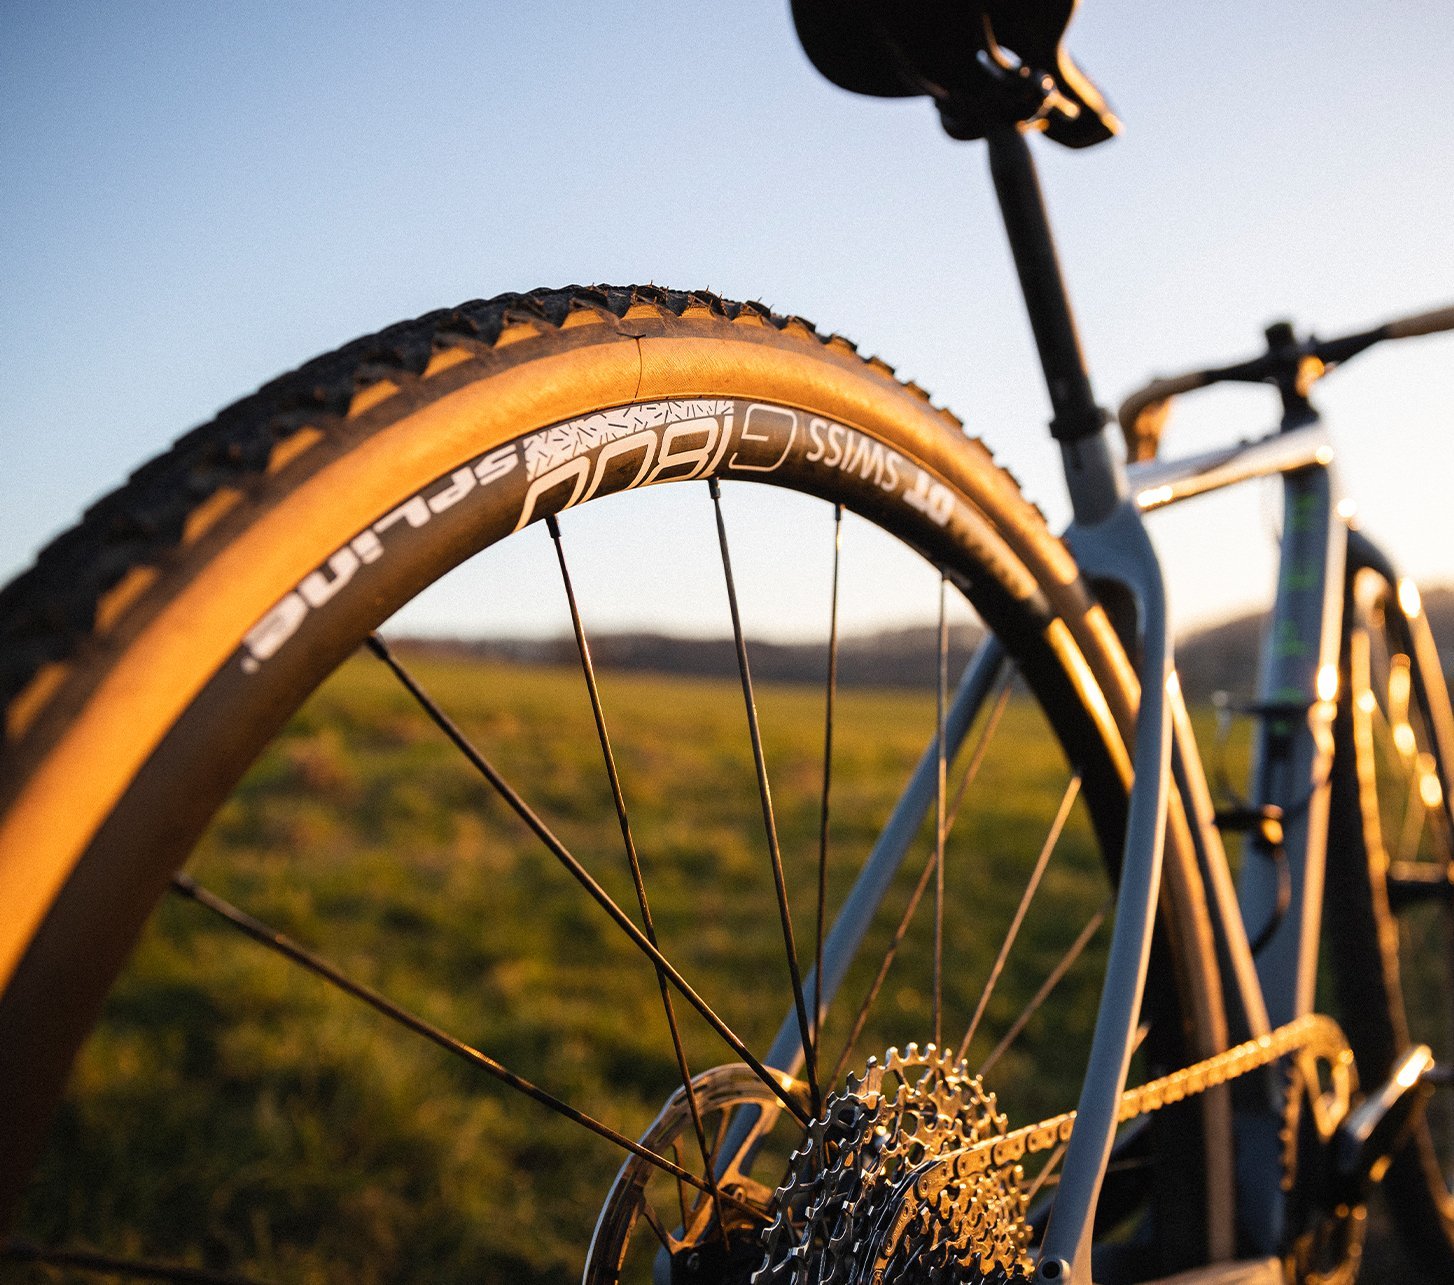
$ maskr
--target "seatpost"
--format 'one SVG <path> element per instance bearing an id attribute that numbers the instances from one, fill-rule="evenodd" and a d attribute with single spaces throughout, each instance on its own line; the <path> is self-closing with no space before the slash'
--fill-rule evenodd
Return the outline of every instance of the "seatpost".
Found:
<path id="1" fill-rule="evenodd" d="M 991 173 L 1006 232 L 1010 243 L 1053 410 L 1050 430 L 1059 443 L 1076 522 L 1093 526 L 1113 512 L 1126 495 L 1125 474 L 1119 460 L 1111 452 L 1105 428 L 1108 417 L 1094 397 L 1029 145 L 1018 127 L 1006 126 L 987 131 Z"/>

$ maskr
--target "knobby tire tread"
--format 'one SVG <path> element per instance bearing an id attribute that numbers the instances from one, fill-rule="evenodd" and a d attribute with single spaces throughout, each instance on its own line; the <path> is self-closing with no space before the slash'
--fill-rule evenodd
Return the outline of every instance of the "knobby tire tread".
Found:
<path id="1" fill-rule="evenodd" d="M 434 356 L 458 348 L 474 354 L 496 348 L 502 334 L 516 327 L 559 330 L 581 311 L 621 320 L 634 308 L 646 306 L 677 317 L 697 308 L 730 322 L 746 321 L 857 353 L 857 346 L 794 315 L 777 313 L 760 303 L 730 301 L 710 292 L 673 290 L 651 286 L 576 286 L 505 294 L 434 311 L 357 339 L 272 380 L 180 438 L 167 451 L 140 467 L 124 484 L 92 504 L 79 522 L 42 549 L 32 566 L 0 591 L 0 712 L 7 709 L 45 665 L 71 662 L 96 630 L 98 608 L 107 593 L 136 567 L 162 567 L 182 542 L 190 516 L 222 489 L 242 487 L 267 473 L 275 452 L 306 427 L 335 434 L 357 396 L 378 384 L 420 377 Z M 893 369 L 875 358 L 861 358 L 865 366 L 894 379 Z M 895 380 L 928 402 L 928 395 L 911 382 Z M 948 411 L 940 411 L 948 427 L 961 427 Z M 6 740 L 15 739 L 7 718 Z"/>

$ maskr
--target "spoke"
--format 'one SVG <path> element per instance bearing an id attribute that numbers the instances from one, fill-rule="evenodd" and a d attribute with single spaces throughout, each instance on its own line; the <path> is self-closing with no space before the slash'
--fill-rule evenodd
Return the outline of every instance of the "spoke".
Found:
<path id="1" fill-rule="evenodd" d="M 1062 832 L 1080 788 L 1080 775 L 1075 773 L 1071 778 L 1020 901 L 1005 939 L 995 960 L 971 1021 L 958 1049 L 957 1058 L 962 1060 L 966 1055 L 1022 924 L 1029 906 L 1035 894 Z"/>
<path id="2" fill-rule="evenodd" d="M 1129 1173 L 1149 1168 L 1153 1162 L 1148 1158 L 1143 1157 L 1109 1161 L 1105 1171 L 1107 1177 L 1116 1174 Z M 1061 1174 L 1048 1175 L 1042 1174 L 1033 1184 L 1029 1193 L 1031 1197 L 1043 1187 L 1054 1187 L 1060 1184 Z M 1057 1151 L 1056 1159 L 1061 1156 L 1068 1143 L 1062 1143 Z"/>
<path id="3" fill-rule="evenodd" d="M 747 1064 L 799 1122 L 806 1126 L 811 1119 L 794 1100 L 778 1075 L 766 1068 L 646 936 L 483 755 L 401 664 L 380 636 L 372 633 L 367 641 L 368 648 L 388 667 L 436 725 L 486 779 L 507 804 L 634 943 L 652 961 L 727 1044 Z"/>
<path id="4" fill-rule="evenodd" d="M 912 893 L 873 982 L 859 1007 L 852 1027 L 832 1073 L 830 1083 L 839 1083 L 844 1073 L 849 1058 L 861 1035 L 872 1007 L 875 1002 L 935 869 L 935 857 L 931 854 Z"/>
<path id="5" fill-rule="evenodd" d="M 559 525 L 555 516 L 547 517 L 547 528 L 555 546 L 584 676 L 619 824 L 647 939 L 655 947 L 658 943 L 638 853 L 630 825 L 623 791 L 608 732 L 591 655 L 567 563 Z M 699 1104 L 681 1037 L 667 977 L 658 966 L 656 970 L 661 997 L 680 1076 L 704 1166 L 704 1174 L 712 1189 L 719 1227 L 725 1227 Z"/>
<path id="6" fill-rule="evenodd" d="M 867 1018 L 875 1002 L 935 869 L 935 855 L 931 852 L 887 949 L 876 976 L 858 1010 L 829 1082 L 838 1084 L 866 1024 Z M 1000 691 L 981 731 L 958 789 L 947 825 L 952 828 L 969 787 L 976 777 L 985 759 L 989 745 L 1008 701 L 1010 690 L 1009 672 L 1001 680 Z"/>
<path id="7" fill-rule="evenodd" d="M 834 532 L 828 667 L 825 706 L 823 777 L 820 815 L 819 854 L 815 930 L 815 974 L 813 1006 L 813 1041 L 807 1059 L 815 1080 L 818 1067 L 822 1029 L 822 981 L 824 974 L 824 945 L 826 933 L 826 894 L 833 736 L 838 670 L 838 619 L 843 507 L 840 503 L 834 505 Z"/>
<path id="8" fill-rule="evenodd" d="M 718 482 L 712 477 L 709 487 L 714 507 L 739 669 L 757 777 L 760 801 L 774 880 L 779 912 L 808 1080 L 813 1116 L 820 1114 L 821 1100 L 814 1063 L 805 998 L 797 954 L 779 843 L 749 666 L 732 569 Z"/>
<path id="9" fill-rule="evenodd" d="M 726 1134 L 729 1116 L 726 1111 L 718 1113 L 717 1120 L 711 1145 L 708 1162 L 708 1170 L 715 1175 L 719 1151 Z"/>
<path id="10" fill-rule="evenodd" d="M 932 1026 L 935 1047 L 942 1047 L 943 944 L 944 892 L 944 854 L 946 831 L 946 701 L 948 658 L 947 607 L 947 577 L 942 571 L 939 586 L 936 703 L 936 732 L 937 754 L 935 839 L 935 879 L 933 953 Z"/>
<path id="11" fill-rule="evenodd" d="M 649 1226 L 663 1248 L 670 1253 L 672 1248 L 668 1234 L 656 1210 L 643 1193 L 642 1198 L 641 1211 Z"/>
<path id="12" fill-rule="evenodd" d="M 567 1119 L 626 1150 L 709 1195 L 707 1183 L 671 1161 L 577 1109 L 509 1069 L 495 1059 L 390 1000 L 380 992 L 352 978 L 310 950 L 202 886 L 186 874 L 178 873 L 172 879 L 173 890 L 206 908 L 255 941 L 323 979 L 331 985 L 448 1052 L 481 1069 L 503 1083 Z"/>
<path id="13" fill-rule="evenodd" d="M 1023 1203 L 1025 1207 L 1029 1206 L 1043 1186 L 1052 1181 L 1052 1176 L 1064 1156 L 1069 1144 L 1067 1140 L 1059 1143 L 1023 1197 Z M 1057 1177 L 1054 1181 L 1059 1182 Z"/>
<path id="14" fill-rule="evenodd" d="M 999 689 L 995 700 L 959 785 L 947 822 L 947 828 L 952 829 L 964 801 L 967 791 L 977 777 L 986 757 L 995 732 L 1009 701 L 1011 693 L 1012 671 L 1007 666 L 1006 671 L 999 681 Z"/>
<path id="15" fill-rule="evenodd" d="M 1007 1050 L 1079 957 L 1108 915 L 1114 903 L 1114 894 L 1106 899 L 1086 924 L 1079 935 L 1042 984 L 1040 988 L 1000 1042 L 974 1074 L 981 1076 L 986 1075 Z"/>
<path id="16" fill-rule="evenodd" d="M 676 1188 L 681 1224 L 684 1230 L 688 1228 L 690 1224 L 687 1212 L 685 1188 L 679 1178 L 676 1184 Z M 681 1151 L 677 1140 L 672 1138 L 671 1145 L 674 1161 L 679 1167 L 681 1163 Z"/>

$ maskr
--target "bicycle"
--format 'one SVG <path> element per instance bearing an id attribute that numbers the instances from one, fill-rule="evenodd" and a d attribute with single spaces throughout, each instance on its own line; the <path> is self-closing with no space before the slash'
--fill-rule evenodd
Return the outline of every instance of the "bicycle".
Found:
<path id="1" fill-rule="evenodd" d="M 1136 1280 L 1187 1270 L 1204 1282 L 1288 1270 L 1310 1280 L 1356 1271 L 1367 1183 L 1382 1175 L 1427 1262 L 1447 1268 L 1454 1253 L 1441 1122 L 1417 1111 L 1450 1051 L 1428 1014 L 1405 1015 L 1394 929 L 1447 897 L 1451 740 L 1448 700 L 1415 593 L 1343 519 L 1328 470 L 1332 451 L 1308 398 L 1313 378 L 1378 341 L 1454 327 L 1448 310 L 1324 343 L 1275 329 L 1261 358 L 1154 384 L 1123 408 L 1131 468 L 1112 453 L 1077 345 L 1023 131 L 1088 146 L 1113 128 L 1100 97 L 1059 50 L 1067 14 L 983 7 L 996 36 L 975 25 L 900 32 L 891 60 L 868 27 L 830 26 L 799 5 L 804 43 L 829 78 L 866 92 L 933 90 L 951 134 L 985 138 L 1055 409 L 1076 521 L 1059 541 L 985 452 L 917 390 L 800 321 L 702 294 L 594 288 L 505 296 L 409 322 L 320 359 L 222 413 L 103 502 L 6 592 L 5 978 L 0 1020 L 6 1198 L 12 1195 L 73 1051 L 144 917 L 168 887 L 628 1153 L 583 1252 L 588 1281 L 632 1271 L 711 1280 L 1006 1278 Z M 221 798 L 311 690 L 361 645 L 374 655 L 640 954 L 639 982 L 658 997 L 676 1083 L 646 1131 L 625 1135 L 432 1025 L 176 870 Z M 565 554 L 575 508 L 673 481 L 707 481 L 719 540 L 791 1006 L 764 1055 L 694 985 L 659 947 L 632 819 Z M 935 735 L 832 923 L 815 932 L 815 967 L 802 969 L 729 550 L 720 481 L 763 481 L 826 499 L 835 550 L 846 510 L 904 541 L 934 568 L 940 594 Z M 556 551 L 630 886 L 618 897 L 435 700 L 376 628 L 398 605 L 475 551 L 532 533 Z M 1282 476 L 1287 493 L 1284 562 L 1259 697 L 1247 711 L 1258 727 L 1250 798 L 1217 811 L 1173 673 L 1160 574 L 1139 513 L 1258 476 Z M 967 1005 L 944 958 L 955 879 L 952 776 L 972 787 L 991 730 L 1016 700 L 1012 666 L 1072 769 L 1022 867 L 1025 886 L 978 1000 Z M 1027 1009 L 1008 1015 L 977 1076 L 965 1059 L 1040 887 L 1078 913 L 1043 980 L 1060 985 L 1083 960 L 1105 973 L 1074 1115 L 1046 1112 L 1012 1128 L 991 1091 Z M 1155 461 L 1158 416 L 1170 398 L 1222 379 L 1275 383 L 1284 418 L 1273 436 L 1182 462 Z M 922 903 L 927 1003 L 910 1024 L 922 1042 L 874 1062 L 820 1059 L 826 1030 L 852 1049 L 869 1009 L 840 994 L 851 975 L 875 998 Z M 1053 856 L 1078 799 L 1098 852 L 1099 888 L 1057 889 Z M 1325 860 L 1342 1004 L 1348 1035 L 1312 1013 Z M 951 690 L 946 591 L 970 601 L 991 635 Z M 837 631 L 829 631 L 824 762 L 831 765 Z M 714 1062 L 680 1020 L 692 1008 L 722 1042 Z M 891 927 L 882 967 L 863 976 L 862 942 Z M 1235 890 L 1221 834 L 1249 835 Z M 824 768 L 818 880 L 824 886 L 831 772 Z M 904 865 L 927 814 L 933 835 L 922 869 Z M 681 1221 L 664 1217 L 660 1173 L 675 1179 Z"/>

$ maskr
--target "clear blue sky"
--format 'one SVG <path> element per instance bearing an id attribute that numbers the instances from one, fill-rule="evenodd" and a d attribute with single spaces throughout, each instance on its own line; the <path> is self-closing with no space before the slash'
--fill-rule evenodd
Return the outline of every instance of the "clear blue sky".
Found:
<path id="1" fill-rule="evenodd" d="M 467 4 L 93 2 L 0 3 L 0 579 L 7 578 L 82 507 L 182 431 L 285 368 L 398 318 L 498 291 L 587 280 L 706 287 L 799 313 L 897 364 L 990 441 L 1055 522 L 1066 512 L 1044 422 L 1047 410 L 978 148 L 944 139 L 927 103 L 857 100 L 820 80 L 795 46 L 784 0 L 722 4 L 492 0 Z M 1454 116 L 1446 103 L 1454 35 L 1446 6 L 1415 0 L 1289 4 L 1226 0 L 1204 5 L 1088 0 L 1069 43 L 1126 122 L 1122 139 L 1081 154 L 1039 149 L 1100 397 L 1111 403 L 1147 375 L 1248 354 L 1266 321 L 1289 312 L 1329 334 L 1454 301 Z M 1377 352 L 1326 386 L 1323 400 L 1369 528 L 1419 577 L 1454 580 L 1454 336 Z M 1224 614 L 1266 583 L 1269 503 L 1256 496 L 1158 522 L 1186 620 Z M 1173 418 L 1170 442 L 1191 448 L 1262 430 L 1273 410 L 1260 392 L 1217 394 Z M 441 598 L 413 618 L 417 627 L 452 628 L 455 608 Z"/>

